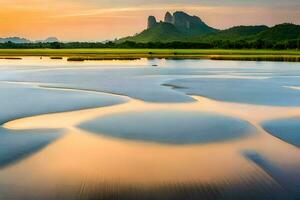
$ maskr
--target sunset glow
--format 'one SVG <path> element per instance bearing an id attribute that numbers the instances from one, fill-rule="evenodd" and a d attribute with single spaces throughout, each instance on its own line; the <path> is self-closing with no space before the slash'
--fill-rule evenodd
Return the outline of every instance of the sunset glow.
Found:
<path id="1" fill-rule="evenodd" d="M 222 29 L 241 24 L 249 25 L 252 24 L 262 24 L 272 25 L 285 22 L 300 23 L 300 3 L 292 0 L 286 1 L 285 6 L 280 6 L 278 1 L 255 1 L 242 3 L 234 0 L 223 2 L 215 1 L 164 1 L 160 0 L 147 2 L 137 0 L 133 1 L 120 0 L 111 2 L 106 0 L 91 0 L 87 1 L 79 0 L 48 0 L 44 1 L 40 0 L 1 0 L 0 15 L 0 37 L 5 37 L 16 36 L 29 38 L 33 40 L 42 39 L 51 36 L 55 36 L 62 40 L 67 41 L 79 40 L 82 41 L 98 41 L 108 39 L 112 39 L 134 34 L 146 28 L 146 20 L 148 15 L 155 15 L 161 20 L 166 11 L 171 11 L 182 10 L 201 17 L 204 20 L 211 26 Z"/>

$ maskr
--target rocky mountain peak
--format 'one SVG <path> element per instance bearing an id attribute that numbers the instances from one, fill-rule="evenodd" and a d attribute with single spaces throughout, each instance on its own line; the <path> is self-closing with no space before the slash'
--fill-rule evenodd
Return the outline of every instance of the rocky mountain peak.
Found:
<path id="1" fill-rule="evenodd" d="M 149 16 L 148 19 L 148 25 L 147 26 L 149 30 L 151 28 L 157 24 L 157 21 L 155 17 L 153 16 Z"/>
<path id="2" fill-rule="evenodd" d="M 200 24 L 204 24 L 204 23 L 199 17 L 195 16 L 191 16 L 188 14 L 182 11 L 176 11 L 173 15 L 169 12 L 166 13 L 165 16 L 164 22 L 173 24 L 174 25 L 178 28 L 181 29 L 190 29 L 194 26 L 196 25 L 196 26 Z"/>
<path id="3" fill-rule="evenodd" d="M 192 16 L 182 11 L 177 11 L 172 14 L 169 12 L 166 13 L 164 19 L 163 23 L 166 23 L 171 24 L 180 32 L 188 36 L 205 34 L 210 33 L 218 31 L 217 30 L 209 26 L 205 23 L 198 17 L 196 16 Z M 158 23 L 155 17 L 153 16 L 149 16 L 148 21 L 148 29 L 152 28 L 154 26 Z"/>
<path id="4" fill-rule="evenodd" d="M 173 23 L 173 17 L 171 13 L 169 12 L 168 11 L 165 15 L 164 22 L 169 23 Z"/>

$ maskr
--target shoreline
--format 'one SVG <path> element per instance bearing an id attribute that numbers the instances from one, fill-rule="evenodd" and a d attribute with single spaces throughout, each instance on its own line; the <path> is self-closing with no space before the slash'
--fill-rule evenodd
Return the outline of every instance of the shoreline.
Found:
<path id="1" fill-rule="evenodd" d="M 10 120 L 0 126 L 12 130 L 42 129 L 50 126 L 45 122 L 50 121 L 55 121 L 50 128 L 64 128 L 74 126 L 79 122 L 101 116 L 105 116 L 107 113 L 111 114 L 123 112 L 137 111 L 141 110 L 146 111 L 153 109 L 162 109 L 171 108 L 180 110 L 209 112 L 216 113 L 244 120 L 250 123 L 263 132 L 267 133 L 262 130 L 260 124 L 268 120 L 273 120 L 290 117 L 296 117 L 300 115 L 300 108 L 296 107 L 273 106 L 265 105 L 255 105 L 243 103 L 227 102 L 213 99 L 197 95 L 189 95 L 196 100 L 195 102 L 181 103 L 175 103 L 167 106 L 163 103 L 154 103 L 146 102 L 130 97 L 127 103 L 101 107 L 96 107 L 57 112 L 52 112 L 29 116 Z M 269 111 L 262 115 L 258 115 L 258 113 L 262 113 L 262 111 Z M 61 120 L 60 117 L 68 118 L 68 120 Z M 31 123 L 36 121 L 39 123 Z M 134 104 L 136 106 L 129 106 Z"/>
<path id="2" fill-rule="evenodd" d="M 95 61 L 108 60 L 138 60 L 143 58 L 150 59 L 198 59 L 221 60 L 255 61 L 268 61 L 291 62 L 300 62 L 300 51 L 298 50 L 246 50 L 202 49 L 0 49 L 0 59 L 23 59 L 19 57 L 36 56 L 40 57 L 44 56 L 49 57 L 52 59 L 62 59 L 66 57 L 68 61 L 86 61 L 91 60 Z"/>

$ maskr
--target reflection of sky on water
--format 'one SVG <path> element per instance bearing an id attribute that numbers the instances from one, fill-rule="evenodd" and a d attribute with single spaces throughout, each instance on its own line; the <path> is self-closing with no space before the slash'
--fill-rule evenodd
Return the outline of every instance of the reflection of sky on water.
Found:
<path id="1" fill-rule="evenodd" d="M 262 126 L 265 130 L 276 137 L 277 137 L 289 143 L 297 146 L 300 147 L 300 118 L 290 118 L 286 119 L 281 119 L 269 121 L 263 123 Z"/>
<path id="2" fill-rule="evenodd" d="M 6 166 L 24 158 L 40 150 L 52 142 L 60 137 L 60 131 L 56 130 L 36 130 L 18 131 L 14 131 L 6 130 L 0 127 L 0 169 Z"/>
<path id="3" fill-rule="evenodd" d="M 300 91 L 295 91 L 282 86 L 296 86 L 300 85 L 299 81 L 300 73 L 299 63 L 269 62 L 210 61 L 202 60 L 147 60 L 137 62 L 136 66 L 132 64 L 121 67 L 120 61 L 117 65 L 109 64 L 105 65 L 101 64 L 85 64 L 83 68 L 73 67 L 69 65 L 40 69 L 31 68 L 31 70 L 5 70 L 0 76 L 0 80 L 5 81 L 12 81 L 35 82 L 63 87 L 101 91 L 120 94 L 147 101 L 154 102 L 189 102 L 194 100 L 184 93 L 190 93 L 226 101 L 231 101 L 245 103 L 269 105 L 295 106 L 300 104 Z M 174 90 L 161 85 L 165 83 L 169 83 L 180 86 L 185 87 L 185 89 Z M 157 67 L 152 67 L 153 62 L 159 65 Z M 248 79 L 241 79 L 244 77 Z"/>
<path id="4" fill-rule="evenodd" d="M 185 93 L 209 97 L 218 100 L 231 102 L 246 103 L 263 105 L 282 106 L 300 106 L 300 91 L 294 90 L 283 86 L 287 84 L 300 84 L 299 78 L 288 78 L 274 79 L 270 78 L 270 79 L 257 80 L 245 79 L 224 79 L 190 78 L 172 81 L 168 83 L 180 87 L 180 89 L 177 89 Z"/>
<path id="5" fill-rule="evenodd" d="M 135 112 L 127 113 L 122 113 L 109 116 L 106 116 L 81 124 L 80 127 L 89 131 L 110 136 L 133 140 L 151 141 L 153 142 L 173 144 L 190 144 L 203 143 L 218 142 L 235 139 L 250 135 L 256 130 L 249 123 L 236 119 L 220 115 L 210 113 L 164 110 L 154 110 L 152 111 Z"/>
<path id="6" fill-rule="evenodd" d="M 106 106 L 122 103 L 126 101 L 125 99 L 107 94 L 95 93 L 91 93 L 76 91 L 61 90 L 49 89 L 45 89 L 36 87 L 32 87 L 29 85 L 1 83 L 0 86 L 0 91 L 1 95 L 0 102 L 0 122 L 1 124 L 14 119 L 29 116 L 50 113 L 81 109 L 86 108 Z"/>
<path id="7" fill-rule="evenodd" d="M 35 60 L 33 57 L 19 61 L 7 61 L 0 63 L 0 122 L 3 123 L 12 119 L 41 114 L 113 105 L 120 105 L 101 110 L 109 113 L 93 120 L 89 119 L 81 125 L 82 130 L 73 126 L 58 140 L 60 134 L 55 130 L 16 130 L 0 129 L 0 190 L 0 195 L 18 200 L 25 197 L 41 199 L 45 194 L 57 199 L 66 199 L 71 196 L 83 199 L 92 195 L 105 195 L 133 199 L 146 199 L 150 196 L 157 199 L 162 196 L 181 199 L 246 199 L 290 199 L 297 191 L 286 180 L 299 174 L 299 161 L 298 148 L 285 143 L 294 144 L 299 140 L 288 132 L 293 129 L 298 130 L 298 121 L 288 121 L 288 128 L 279 134 L 277 125 L 282 126 L 281 121 L 265 122 L 263 126 L 276 124 L 276 132 L 269 132 L 285 141 L 278 140 L 260 129 L 258 123 L 256 129 L 241 116 L 227 117 L 226 113 L 218 114 L 218 109 L 210 109 L 217 114 L 193 112 L 192 106 L 201 106 L 201 98 L 198 102 L 188 94 L 192 93 L 222 101 L 252 104 L 252 109 L 258 105 L 266 105 L 287 107 L 300 105 L 300 90 L 295 89 L 300 86 L 300 67 L 299 63 L 190 60 L 144 60 L 134 61 L 69 63 L 65 61 Z M 124 97 L 112 94 L 119 94 L 153 103 L 151 108 L 158 106 L 167 110 L 143 110 L 151 104 L 139 104 Z M 137 184 L 126 187 L 121 181 L 156 183 L 148 187 Z M 255 154 L 239 154 L 246 149 L 254 149 Z M 170 105 L 177 106 L 181 105 L 180 111 L 169 110 Z M 218 101 L 213 101 L 209 106 L 220 106 Z M 293 179 L 293 185 L 299 186 L 299 179 Z M 91 134 L 87 130 L 100 133 L 99 135 Z M 101 134 L 115 137 L 102 137 Z M 247 104 L 238 108 L 247 108 Z M 111 180 L 120 180 L 116 184 Z M 97 192 L 90 189 L 97 187 Z M 166 104 L 178 102 L 183 104 Z M 134 112 L 127 112 L 134 108 Z"/>

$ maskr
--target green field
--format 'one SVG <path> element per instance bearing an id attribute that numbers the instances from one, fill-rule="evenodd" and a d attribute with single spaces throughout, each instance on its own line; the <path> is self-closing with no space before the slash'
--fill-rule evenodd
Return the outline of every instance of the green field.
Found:
<path id="1" fill-rule="evenodd" d="M 252 60 L 289 61 L 300 62 L 300 51 L 294 50 L 234 50 L 212 49 L 0 49 L 0 58 L 18 57 L 27 56 L 39 56 L 60 57 L 58 56 L 67 57 L 71 61 L 95 60 L 114 59 L 133 59 L 146 58 L 187 59 L 189 58 L 194 59 L 202 59 L 225 60 Z"/>

